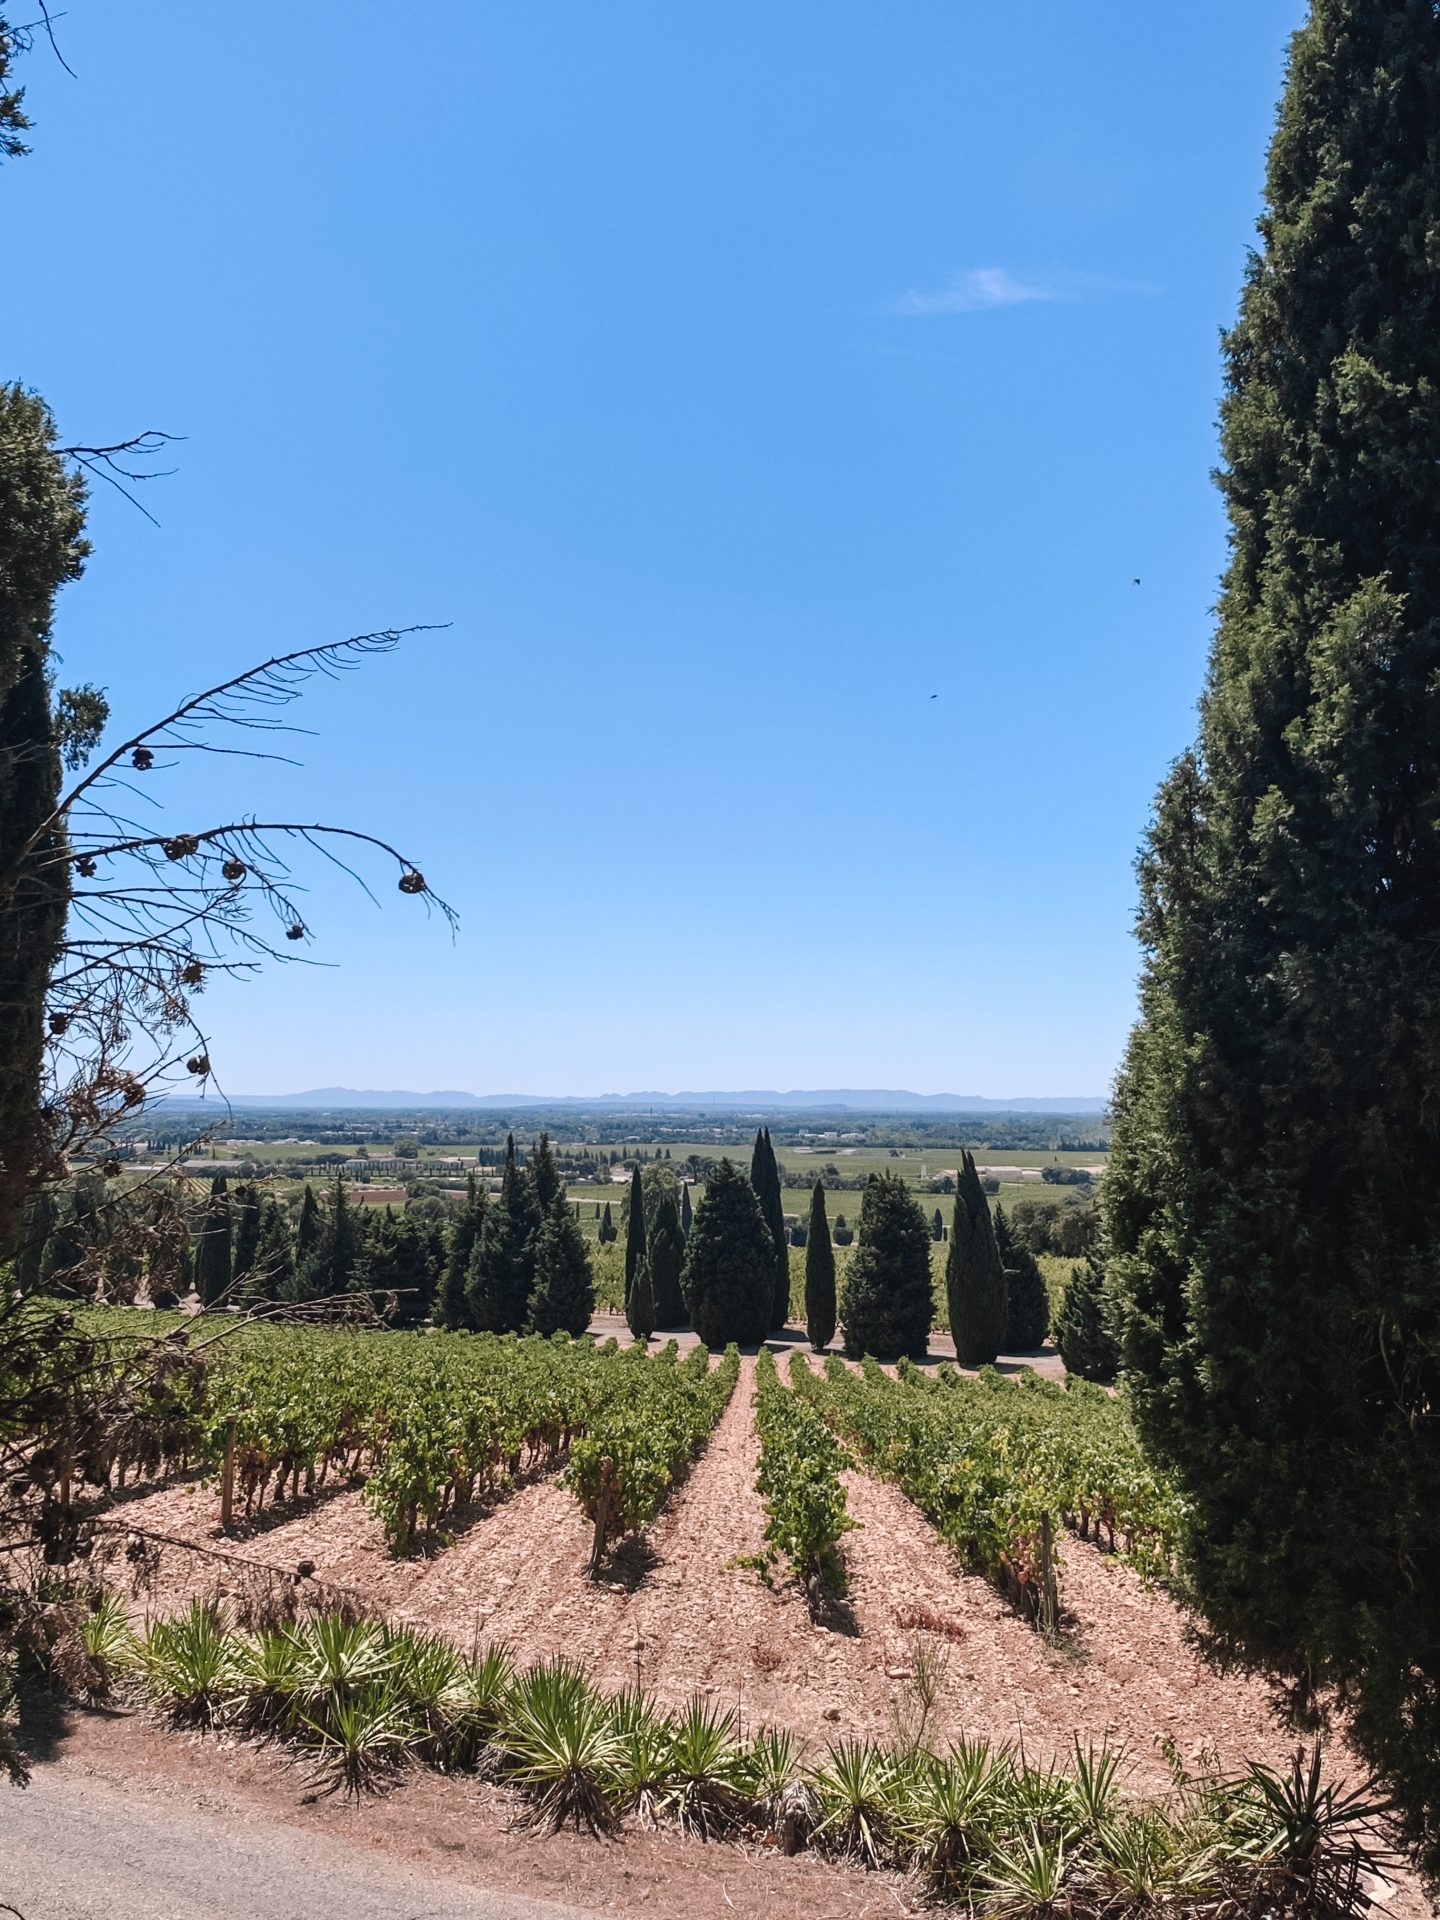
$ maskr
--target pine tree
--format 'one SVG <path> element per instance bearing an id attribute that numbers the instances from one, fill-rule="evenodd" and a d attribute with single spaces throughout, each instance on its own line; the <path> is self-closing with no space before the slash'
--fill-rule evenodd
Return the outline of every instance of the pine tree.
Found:
<path id="1" fill-rule="evenodd" d="M 453 1330 L 472 1328 L 468 1286 L 471 1257 L 482 1227 L 487 1203 L 485 1192 L 473 1174 L 468 1177 L 466 1199 L 450 1224 L 444 1261 L 434 1307 L 436 1325 Z"/>
<path id="2" fill-rule="evenodd" d="M 1126 1377 L 1141 1435 L 1188 1503 L 1187 1574 L 1219 1641 L 1262 1666 L 1347 1689 L 1352 1730 L 1440 1874 L 1440 1283 L 1440 1126 L 1440 812 L 1440 474 L 1433 421 L 1440 380 L 1440 41 L 1431 0 L 1317 0 L 1292 45 L 1259 235 L 1226 357 L 1221 476 L 1232 540 L 1196 743 L 1162 786 L 1141 867 L 1142 1013 L 1117 1084 L 1114 1147 L 1102 1192 Z"/>
<path id="3" fill-rule="evenodd" d="M 691 1324 L 704 1344 L 716 1350 L 732 1342 L 757 1345 L 768 1331 L 773 1298 L 773 1241 L 750 1180 L 726 1158 L 721 1158 L 696 1209 L 682 1273 L 682 1284 Z"/>
<path id="4" fill-rule="evenodd" d="M 636 1341 L 648 1342 L 655 1329 L 655 1308 L 648 1250 L 642 1257 L 628 1296 L 626 1312 L 627 1324 Z"/>
<path id="5" fill-rule="evenodd" d="M 681 1196 L 679 1220 L 682 1240 L 688 1243 L 693 1220 L 692 1204 L 690 1198 L 690 1186 L 688 1181 L 681 1187 Z"/>
<path id="6" fill-rule="evenodd" d="M 807 1336 L 814 1351 L 823 1353 L 835 1334 L 837 1317 L 835 1260 L 829 1231 L 824 1183 L 817 1179 L 812 1190 L 805 1250 L 805 1299 Z"/>
<path id="7" fill-rule="evenodd" d="M 680 1282 L 684 1256 L 684 1244 L 681 1238 L 679 1220 L 674 1201 L 668 1193 L 661 1197 L 648 1237 L 647 1262 L 651 1286 L 654 1327 L 667 1329 L 683 1326 L 688 1318 Z"/>
<path id="8" fill-rule="evenodd" d="M 434 1304 L 436 1272 L 427 1238 L 417 1221 L 388 1207 L 367 1236 L 362 1273 L 357 1275 L 357 1281 L 396 1326 L 418 1326 L 430 1317 Z"/>
<path id="9" fill-rule="evenodd" d="M 232 1270 L 235 1281 L 242 1282 L 248 1279 L 257 1257 L 261 1230 L 261 1213 L 262 1207 L 260 1189 L 252 1182 L 241 1182 L 235 1189 L 232 1204 L 233 1240 Z"/>
<path id="10" fill-rule="evenodd" d="M 997 1204 L 993 1216 L 995 1238 L 1004 1273 L 1006 1296 L 1006 1321 L 1003 1342 L 1004 1350 L 1012 1354 L 1031 1352 L 1043 1346 L 1049 1327 L 1049 1299 L 1044 1279 L 1035 1256 L 1013 1238 L 1002 1206 Z"/>
<path id="11" fill-rule="evenodd" d="M 1107 1315 L 1104 1272 L 1097 1255 L 1091 1253 L 1083 1263 L 1073 1267 L 1064 1292 L 1056 1330 L 1057 1347 L 1068 1372 L 1107 1386 L 1116 1378 L 1120 1354 Z"/>
<path id="12" fill-rule="evenodd" d="M 587 1330 L 594 1312 L 595 1292 L 588 1248 L 562 1192 L 557 1192 L 536 1242 L 534 1286 L 530 1296 L 528 1330 L 546 1337 L 563 1330 L 578 1338 Z"/>
<path id="13" fill-rule="evenodd" d="M 1005 1276 L 987 1201 L 972 1154 L 965 1150 L 957 1184 L 946 1272 L 946 1285 L 951 1332 L 959 1362 L 968 1368 L 994 1364 L 1006 1335 L 1007 1297 Z"/>
<path id="14" fill-rule="evenodd" d="M 772 1274 L 771 1330 L 785 1327 L 789 1312 L 789 1270 L 788 1243 L 784 1224 L 783 1201 L 778 1166 L 768 1129 L 761 1127 L 757 1132 L 752 1154 L 750 1178 L 771 1234 L 773 1247 Z"/>
<path id="15" fill-rule="evenodd" d="M 533 1148 L 528 1167 L 534 1186 L 537 1204 L 542 1215 L 548 1215 L 552 1203 L 562 1184 L 548 1133 L 543 1131 Z"/>
<path id="16" fill-rule="evenodd" d="M 627 1232 L 625 1254 L 625 1291 L 627 1306 L 635 1275 L 644 1258 L 646 1241 L 643 1184 L 638 1163 L 633 1171 L 628 1201 Z"/>
<path id="17" fill-rule="evenodd" d="M 902 1178 L 895 1173 L 872 1174 L 861 1201 L 856 1250 L 848 1266 L 839 1305 L 846 1354 L 893 1360 L 903 1354 L 920 1355 L 926 1351 L 934 1312 L 928 1229 L 920 1207 Z"/>
<path id="18" fill-rule="evenodd" d="M 232 1281 L 232 1227 L 227 1178 L 222 1174 L 214 1176 L 202 1224 L 196 1238 L 195 1287 L 202 1306 L 214 1305 L 227 1295 Z"/>

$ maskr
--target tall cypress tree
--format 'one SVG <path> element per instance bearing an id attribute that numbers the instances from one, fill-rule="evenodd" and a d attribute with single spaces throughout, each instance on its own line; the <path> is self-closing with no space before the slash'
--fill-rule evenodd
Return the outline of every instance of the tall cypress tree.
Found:
<path id="1" fill-rule="evenodd" d="M 640 1168 L 637 1162 L 633 1172 L 629 1195 L 625 1257 L 625 1291 L 627 1306 L 635 1275 L 645 1255 L 646 1239 L 643 1186 Z"/>
<path id="2" fill-rule="evenodd" d="M 262 1207 L 260 1189 L 252 1182 L 241 1182 L 235 1189 L 232 1204 L 233 1238 L 232 1272 L 236 1281 L 245 1281 L 255 1265 L 260 1241 Z"/>
<path id="3" fill-rule="evenodd" d="M 437 1325 L 452 1330 L 472 1328 L 468 1286 L 471 1257 L 482 1227 L 487 1203 L 485 1192 L 473 1174 L 468 1177 L 466 1199 L 449 1225 L 445 1258 L 435 1299 L 434 1318 Z"/>
<path id="4" fill-rule="evenodd" d="M 0 1011 L 0 1260 L 13 1250 L 26 1197 L 48 1169 L 48 1141 L 40 1110 L 45 996 L 64 927 L 69 892 L 63 833 L 46 827 L 60 794 L 61 763 L 52 715 L 48 674 L 50 633 L 55 597 L 63 584 L 78 577 L 89 549 L 83 537 L 85 491 L 57 452 L 54 424 L 42 401 L 17 386 L 0 386 Z"/>
<path id="5" fill-rule="evenodd" d="M 655 1307 L 648 1249 L 641 1259 L 627 1298 L 626 1315 L 628 1326 L 634 1338 L 640 1342 L 648 1342 L 655 1329 Z"/>
<path id="6" fill-rule="evenodd" d="M 1435 396 L 1440 392 L 1440 37 L 1431 0 L 1317 0 L 1294 42 L 1266 181 L 1266 208 L 1226 357 L 1221 479 L 1232 539 L 1196 744 L 1163 784 L 1141 865 L 1142 1011 L 1117 1086 L 1114 1146 L 1103 1190 L 1111 1278 L 1121 1307 L 1123 1362 L 1141 1432 L 1186 1496 L 1189 1575 L 1213 1629 L 1236 1652 L 1314 1683 L 1346 1686 L 1354 1733 L 1405 1809 L 1411 1833 L 1440 1872 L 1440 969 L 1440 488 Z"/>
<path id="7" fill-rule="evenodd" d="M 603 1214 L 601 1218 L 598 1237 L 601 1244 L 607 1244 L 618 1238 L 618 1231 L 614 1226 L 610 1202 L 607 1200 L 604 1205 Z"/>
<path id="8" fill-rule="evenodd" d="M 814 1352 L 823 1352 L 835 1334 L 837 1317 L 835 1260 L 828 1222 L 824 1183 L 818 1178 L 812 1190 L 805 1249 L 805 1298 L 807 1336 Z"/>
<path id="9" fill-rule="evenodd" d="M 294 1241 L 294 1259 L 297 1269 L 302 1268 L 308 1261 L 318 1245 L 322 1228 L 321 1214 L 317 1198 L 311 1185 L 307 1182 L 304 1186 Z"/>
<path id="10" fill-rule="evenodd" d="M 548 1214 L 553 1201 L 562 1184 L 548 1132 L 543 1130 L 533 1149 L 527 1166 L 534 1185 L 536 1200 L 542 1216 Z"/>
<path id="11" fill-rule="evenodd" d="M 971 1368 L 994 1363 L 1005 1339 L 1008 1300 L 1004 1270 L 986 1197 L 971 1153 L 964 1151 L 957 1185 L 946 1271 L 946 1283 L 951 1333 L 960 1363 Z"/>
<path id="12" fill-rule="evenodd" d="M 293 1242 L 284 1210 L 274 1196 L 269 1195 L 261 1208 L 259 1240 L 255 1257 L 247 1276 L 247 1290 L 252 1297 L 270 1300 L 288 1300 L 294 1297 L 295 1266 Z"/>
<path id="13" fill-rule="evenodd" d="M 648 1237 L 647 1262 L 652 1293 L 654 1327 L 667 1329 L 683 1326 L 688 1318 L 680 1281 L 684 1255 L 684 1243 L 681 1236 L 679 1218 L 673 1198 L 667 1193 L 660 1199 Z"/>
<path id="14" fill-rule="evenodd" d="M 510 1151 L 507 1155 L 498 1204 L 488 1206 L 471 1257 L 466 1286 L 471 1320 L 476 1329 L 504 1333 L 523 1331 L 528 1321 L 535 1274 L 536 1251 L 541 1222 L 532 1180 Z"/>
<path id="15" fill-rule="evenodd" d="M 202 1305 L 209 1306 L 221 1300 L 228 1293 L 232 1278 L 232 1225 L 227 1178 L 221 1173 L 213 1178 L 209 1197 L 196 1242 L 195 1288 Z"/>
<path id="16" fill-rule="evenodd" d="M 690 1188 L 688 1180 L 681 1188 L 681 1195 L 679 1219 L 682 1238 L 687 1243 L 693 1222 L 693 1212 L 690 1197 Z"/>
<path id="17" fill-rule="evenodd" d="M 783 1203 L 778 1166 L 768 1128 L 761 1127 L 757 1132 L 752 1154 L 750 1178 L 771 1234 L 773 1247 L 772 1270 L 771 1330 L 783 1328 L 788 1318 L 790 1293 L 788 1243 L 784 1222 Z"/>

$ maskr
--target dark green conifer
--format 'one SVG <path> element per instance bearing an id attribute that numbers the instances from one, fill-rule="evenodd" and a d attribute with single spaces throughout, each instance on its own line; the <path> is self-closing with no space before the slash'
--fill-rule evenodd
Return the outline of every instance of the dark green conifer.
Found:
<path id="1" fill-rule="evenodd" d="M 510 1213 L 506 1207 L 499 1203 L 487 1205 L 469 1257 L 466 1288 L 466 1324 L 478 1332 L 518 1331 L 523 1322 L 513 1319 L 526 1293 L 522 1259 Z M 528 1300 L 524 1300 L 523 1312 L 528 1315 Z"/>
<path id="2" fill-rule="evenodd" d="M 660 1200 L 648 1235 L 647 1260 L 651 1285 L 654 1327 L 667 1329 L 683 1326 L 688 1318 L 680 1281 L 684 1255 L 684 1247 L 674 1200 L 667 1192 Z"/>
<path id="3" fill-rule="evenodd" d="M 627 1323 L 634 1338 L 638 1341 L 648 1342 L 655 1329 L 655 1311 L 648 1249 L 642 1257 L 629 1292 L 626 1313 Z"/>
<path id="4" fill-rule="evenodd" d="M 627 1304 L 636 1273 L 644 1257 L 646 1243 L 644 1197 L 641 1172 L 638 1162 L 633 1171 L 628 1200 L 627 1232 L 625 1254 L 625 1289 Z"/>
<path id="5" fill-rule="evenodd" d="M 536 1241 L 534 1285 L 530 1296 L 528 1331 L 547 1337 L 562 1330 L 577 1338 L 587 1330 L 594 1312 L 595 1294 L 590 1259 L 584 1237 L 561 1191 L 556 1193 Z"/>
<path id="6" fill-rule="evenodd" d="M 814 1352 L 824 1352 L 836 1331 L 837 1310 L 835 1261 L 828 1223 L 824 1182 L 817 1179 L 812 1190 L 805 1248 L 805 1296 L 807 1336 Z"/>
<path id="7" fill-rule="evenodd" d="M 1440 381 L 1440 33 L 1432 0 L 1316 0 L 1292 45 L 1259 235 L 1226 357 L 1221 479 L 1231 544 L 1195 745 L 1161 789 L 1141 867 L 1142 1015 L 1116 1087 L 1114 1148 L 1102 1191 L 1127 1380 L 1141 1434 L 1187 1501 L 1189 1583 L 1220 1641 L 1266 1668 L 1346 1690 L 1350 1727 L 1440 1873 L 1440 976 L 1440 468 L 1435 420 Z"/>
<path id="8" fill-rule="evenodd" d="M 686 1181 L 681 1190 L 679 1221 L 682 1239 L 688 1242 L 693 1220 L 693 1214 L 689 1182 Z"/>
<path id="9" fill-rule="evenodd" d="M 695 1211 L 681 1280 L 691 1324 L 707 1347 L 718 1350 L 729 1343 L 758 1344 L 769 1329 L 774 1284 L 773 1241 L 750 1180 L 726 1158 L 720 1160 Z"/>
<path id="10" fill-rule="evenodd" d="M 195 1289 L 202 1305 L 211 1306 L 222 1300 L 228 1292 L 232 1281 L 232 1227 L 227 1178 L 223 1174 L 213 1177 L 210 1195 L 196 1239 L 195 1272 Z"/>
<path id="11" fill-rule="evenodd" d="M 43 402 L 17 384 L 0 386 L 0 1261 L 13 1254 L 25 1200 L 54 1169 L 47 1164 L 52 1136 L 41 1117 L 46 992 L 64 929 L 70 887 L 63 832 L 52 823 L 63 777 L 52 707 L 49 646 L 55 598 L 63 584 L 78 577 L 89 549 L 84 533 L 85 481 L 58 451 L 55 425 Z M 0 87 L 0 136 L 6 115 L 18 111 L 18 93 Z"/>
<path id="12" fill-rule="evenodd" d="M 485 1191 L 472 1173 L 468 1178 L 466 1199 L 451 1221 L 447 1238 L 446 1252 L 435 1299 L 434 1318 L 437 1325 L 452 1330 L 472 1329 L 473 1325 L 468 1294 L 469 1271 L 472 1254 L 483 1224 L 487 1201 Z"/>
<path id="13" fill-rule="evenodd" d="M 320 1208 L 312 1186 L 307 1182 L 304 1186 L 294 1241 L 294 1260 L 297 1270 L 304 1267 L 317 1247 L 320 1238 L 322 1227 Z"/>
<path id="14" fill-rule="evenodd" d="M 1084 1262 L 1073 1267 L 1063 1295 L 1056 1331 L 1056 1344 L 1068 1372 L 1102 1384 L 1109 1384 L 1115 1379 L 1119 1361 L 1118 1348 L 1109 1324 L 1103 1268 L 1097 1255 L 1092 1252 Z"/>
<path id="15" fill-rule="evenodd" d="M 613 1222 L 610 1201 L 605 1202 L 598 1236 L 601 1244 L 609 1244 L 618 1238 L 618 1231 Z"/>
<path id="16" fill-rule="evenodd" d="M 750 1178 L 772 1237 L 772 1275 L 771 1330 L 783 1329 L 788 1319 L 790 1287 L 789 1276 L 788 1238 L 785 1231 L 782 1193 L 778 1165 L 768 1129 L 761 1127 L 757 1132 L 752 1154 Z"/>
<path id="17" fill-rule="evenodd" d="M 925 1353 L 933 1317 L 933 1296 L 928 1231 L 922 1210 L 902 1177 L 888 1172 L 870 1176 L 862 1199 L 856 1249 L 847 1269 L 839 1306 L 846 1354 L 869 1354 L 883 1360 Z"/>
<path id="18" fill-rule="evenodd" d="M 1002 1205 L 997 1204 L 993 1216 L 994 1231 L 1004 1273 L 1006 1293 L 1006 1323 L 1003 1344 L 1004 1351 L 1013 1354 L 1033 1352 L 1043 1346 L 1049 1327 L 1049 1299 L 1044 1279 L 1035 1256 L 1012 1236 Z"/>
<path id="19" fill-rule="evenodd" d="M 260 1231 L 256 1254 L 246 1278 L 246 1289 L 251 1298 L 276 1301 L 293 1299 L 295 1276 L 294 1250 L 288 1220 L 277 1198 L 273 1194 L 266 1197 L 261 1210 Z"/>
<path id="20" fill-rule="evenodd" d="M 548 1214 L 553 1201 L 562 1184 L 548 1132 L 543 1131 L 532 1149 L 528 1168 L 534 1187 L 537 1204 L 542 1217 Z"/>
<path id="21" fill-rule="evenodd" d="M 993 1364 L 1005 1341 L 1007 1310 L 1006 1280 L 989 1207 L 972 1154 L 965 1150 L 957 1185 L 946 1269 L 946 1287 L 951 1331 L 959 1363 L 970 1368 Z"/>
<path id="22" fill-rule="evenodd" d="M 256 1261 L 261 1231 L 261 1196 L 259 1187 L 254 1182 L 240 1182 L 235 1189 L 232 1201 L 233 1244 L 232 1271 L 235 1282 L 246 1282 Z"/>
<path id="23" fill-rule="evenodd" d="M 944 1241 L 944 1224 L 942 1211 L 938 1206 L 933 1213 L 931 1224 L 931 1237 L 933 1242 L 940 1243 Z"/>

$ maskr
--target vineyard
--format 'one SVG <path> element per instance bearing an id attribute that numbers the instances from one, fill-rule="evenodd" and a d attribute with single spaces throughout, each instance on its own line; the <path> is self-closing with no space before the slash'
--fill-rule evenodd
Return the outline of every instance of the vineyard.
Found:
<path id="1" fill-rule="evenodd" d="M 833 1354 L 820 1380 L 802 1362 L 792 1371 L 798 1393 L 831 1421 L 871 1470 L 897 1482 L 966 1565 L 992 1581 L 1025 1616 L 1057 1627 L 1056 1603 L 1063 1604 L 1047 1529 L 1061 1519 L 1085 1539 L 1102 1540 L 1149 1576 L 1165 1574 L 1180 1517 L 1173 1497 L 1143 1462 L 1120 1402 L 1082 1380 L 1059 1385 L 1023 1371 L 1013 1383 L 989 1368 L 973 1379 L 945 1364 L 933 1375 L 902 1359 L 894 1379 L 870 1359 L 858 1373 Z"/>
<path id="2" fill-rule="evenodd" d="M 1164 1590 L 1181 1513 L 1139 1456 L 1121 1399 L 1081 1383 L 806 1355 L 713 1356 L 697 1346 L 252 1324 L 215 1336 L 214 1322 L 86 1313 L 96 1367 L 131 1379 L 131 1400 L 102 1452 L 76 1438 L 74 1499 L 100 1522 L 92 1568 L 109 1595 L 86 1628 L 94 1653 L 170 1715 L 264 1734 L 305 1751 L 345 1790 L 428 1760 L 448 1771 L 479 1753 L 547 1825 L 562 1802 L 546 1798 L 545 1741 L 578 1738 L 598 1757 L 579 1822 L 672 1820 L 684 1831 L 751 1833 L 790 1812 L 816 1852 L 928 1872 L 917 1823 L 964 1783 L 964 1770 L 905 1757 L 979 1741 L 996 1759 L 987 1873 L 1018 1844 L 1014 1796 L 1083 1777 L 1090 1747 L 1113 1747 L 1137 1792 L 1162 1792 L 1179 1739 L 1230 1760 L 1279 1764 L 1288 1748 L 1260 1682 L 1206 1670 Z M 123 1347 L 146 1337 L 147 1367 L 119 1366 Z M 32 1479 L 63 1471 L 54 1451 L 32 1457 Z M 326 1671 L 359 1676 L 328 1691 Z"/>

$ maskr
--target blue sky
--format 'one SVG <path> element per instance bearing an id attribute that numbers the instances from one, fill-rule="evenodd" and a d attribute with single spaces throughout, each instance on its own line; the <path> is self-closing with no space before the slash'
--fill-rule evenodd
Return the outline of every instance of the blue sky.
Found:
<path id="1" fill-rule="evenodd" d="M 324 969 L 290 967 L 208 996 L 217 1067 L 235 1092 L 329 1085 L 587 1093 L 638 1088 L 878 1085 L 1002 1095 L 1104 1092 L 1134 1011 L 1133 857 L 1157 782 L 1191 733 L 1225 538 L 1213 488 L 1219 328 L 1233 316 L 1296 0 L 1214 0 L 1207 8 L 746 0 L 440 0 L 412 16 L 362 0 L 228 7 L 73 0 L 62 26 L 73 81 L 39 52 L 26 63 L 35 154 L 0 173 L 9 263 L 0 370 L 43 391 L 69 439 L 103 441 L 152 425 L 184 434 L 175 475 L 146 491 L 158 530 L 112 495 L 94 500 L 95 558 L 58 618 L 64 680 L 104 683 L 123 723 L 267 654 L 389 624 L 451 624 L 305 702 L 305 770 L 216 768 L 189 806 L 341 820 L 400 840 L 462 915 L 457 941 L 387 887 L 382 909 L 319 876 L 309 911 Z"/>

